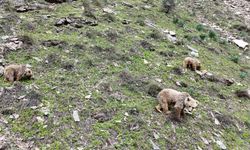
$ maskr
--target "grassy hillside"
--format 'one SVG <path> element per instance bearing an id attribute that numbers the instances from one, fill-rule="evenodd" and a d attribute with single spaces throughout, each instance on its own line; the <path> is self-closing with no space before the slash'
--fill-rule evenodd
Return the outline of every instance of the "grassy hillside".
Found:
<path id="1" fill-rule="evenodd" d="M 0 77 L 0 90 L 5 91 L 0 97 L 0 140 L 7 149 L 27 149 L 27 147 L 43 149 L 155 149 L 163 149 L 220 149 L 220 141 L 229 149 L 250 149 L 250 99 L 240 99 L 233 94 L 236 90 L 249 88 L 250 79 L 249 74 L 249 49 L 244 52 L 234 44 L 226 40 L 230 34 L 250 42 L 250 33 L 243 20 L 237 17 L 231 12 L 227 10 L 223 2 L 209 1 L 195 3 L 190 0 L 177 0 L 175 9 L 171 12 L 166 14 L 162 9 L 162 2 L 157 0 L 136 0 L 76 1 L 57 4 L 47 3 L 41 0 L 27 2 L 31 8 L 34 4 L 40 4 L 39 7 L 23 12 L 17 12 L 17 4 L 3 3 L 0 10 L 0 36 L 16 36 L 25 44 L 16 50 L 6 50 L 3 55 L 7 64 L 14 63 L 31 65 L 34 73 L 34 80 L 17 82 L 13 85 L 4 81 L 3 77 Z M 192 115 L 186 115 L 185 119 L 180 123 L 173 122 L 169 117 L 154 111 L 157 103 L 153 87 L 154 85 L 164 88 L 170 88 L 188 92 L 201 103 Z M 191 54 L 188 46 L 198 50 L 199 58 L 202 63 L 202 69 L 206 70 L 221 78 L 234 79 L 235 83 L 230 86 L 220 83 L 201 79 L 196 73 L 189 71 L 184 74 L 180 73 L 183 59 Z M 171 42 L 163 32 L 164 30 L 175 31 L 178 42 Z M 75 122 L 72 115 L 74 110 L 79 112 L 80 122 Z M 213 28 L 212 23 L 218 26 L 224 30 L 220 31 Z M 2 37 L 1 43 L 9 41 Z M 178 86 L 175 82 L 181 82 L 183 86 Z M 238 26 L 244 26 L 243 30 L 239 30 Z M 205 20 L 206 25 L 201 23 Z"/>

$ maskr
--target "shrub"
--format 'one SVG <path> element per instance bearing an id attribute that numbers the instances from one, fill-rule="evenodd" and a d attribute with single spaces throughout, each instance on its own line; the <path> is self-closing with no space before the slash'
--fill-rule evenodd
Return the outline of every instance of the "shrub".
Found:
<path id="1" fill-rule="evenodd" d="M 163 7 L 163 11 L 166 13 L 168 13 L 174 9 L 175 5 L 175 4 L 174 0 L 163 0 L 162 3 Z"/>
<path id="2" fill-rule="evenodd" d="M 245 79 L 248 75 L 248 73 L 246 72 L 240 72 L 240 77 L 241 79 Z"/>
<path id="3" fill-rule="evenodd" d="M 196 26 L 196 30 L 199 31 L 204 31 L 204 26 L 201 24 L 200 24 Z"/>
<path id="4" fill-rule="evenodd" d="M 209 38 L 216 40 L 217 40 L 217 35 L 214 31 L 210 30 L 208 36 L 209 34 Z"/>
<path id="5" fill-rule="evenodd" d="M 230 60 L 234 62 L 235 63 L 239 63 L 239 59 L 240 59 L 238 55 L 234 55 L 230 57 Z"/>
<path id="6" fill-rule="evenodd" d="M 206 34 L 201 34 L 200 37 L 201 40 L 205 40 L 207 36 Z"/>

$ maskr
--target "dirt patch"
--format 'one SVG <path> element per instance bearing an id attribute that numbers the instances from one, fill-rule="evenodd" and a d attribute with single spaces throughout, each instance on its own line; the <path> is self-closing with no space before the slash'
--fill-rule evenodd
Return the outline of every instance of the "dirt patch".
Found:
<path id="1" fill-rule="evenodd" d="M 46 66 L 50 66 L 57 65 L 61 64 L 62 61 L 59 55 L 54 53 L 53 54 L 49 54 L 44 60 L 43 62 Z"/>
<path id="2" fill-rule="evenodd" d="M 11 87 L 7 88 L 3 88 L 2 94 L 0 96 L 0 112 L 7 115 L 10 114 L 12 114 L 17 111 L 34 106 L 38 106 L 41 103 L 42 95 L 35 91 L 33 91 L 29 90 L 19 83 L 17 83 Z"/>
<path id="3" fill-rule="evenodd" d="M 155 46 L 154 46 L 150 43 L 147 41 L 144 40 L 140 42 L 140 45 L 145 49 L 151 51 L 155 51 Z"/>
<path id="4" fill-rule="evenodd" d="M 119 83 L 123 86 L 126 86 L 129 90 L 139 92 L 147 92 L 147 87 L 148 89 L 147 85 L 149 84 L 148 79 L 147 77 L 135 77 L 131 75 L 128 71 L 124 71 L 119 74 L 120 79 Z"/>
<path id="5" fill-rule="evenodd" d="M 150 83 L 148 86 L 148 94 L 153 97 L 156 97 L 161 90 L 163 89 L 162 86 L 156 83 Z"/>
<path id="6" fill-rule="evenodd" d="M 51 47 L 58 46 L 59 48 L 63 48 L 67 46 L 68 45 L 67 42 L 58 40 L 46 40 L 48 41 L 43 41 L 41 44 L 46 47 Z"/>
<path id="7" fill-rule="evenodd" d="M 113 110 L 109 111 L 105 110 L 106 111 L 101 111 L 93 114 L 91 115 L 92 117 L 93 118 L 97 120 L 99 122 L 105 122 L 111 120 L 114 115 L 115 115 L 115 111 Z"/>

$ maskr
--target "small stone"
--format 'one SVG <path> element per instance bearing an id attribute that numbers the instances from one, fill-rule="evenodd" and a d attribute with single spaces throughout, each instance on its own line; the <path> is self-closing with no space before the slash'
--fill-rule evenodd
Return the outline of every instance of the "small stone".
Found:
<path id="1" fill-rule="evenodd" d="M 216 118 L 214 118 L 214 121 L 216 125 L 220 125 L 220 123 L 218 119 Z"/>
<path id="2" fill-rule="evenodd" d="M 32 58 L 38 62 L 41 62 L 43 60 L 37 57 L 34 57 Z"/>
<path id="3" fill-rule="evenodd" d="M 91 95 L 89 95 L 85 96 L 86 99 L 90 99 L 91 97 Z"/>
<path id="4" fill-rule="evenodd" d="M 248 45 L 248 43 L 242 40 L 240 40 L 236 39 L 232 41 L 239 47 L 245 49 Z"/>
<path id="5" fill-rule="evenodd" d="M 198 50 L 188 45 L 187 44 L 187 48 L 193 52 L 199 53 L 198 52 Z"/>
<path id="6" fill-rule="evenodd" d="M 153 132 L 153 135 L 156 140 L 159 139 L 159 135 L 155 132 Z"/>
<path id="7" fill-rule="evenodd" d="M 1 77 L 4 73 L 4 67 L 0 66 L 0 75 Z"/>
<path id="8" fill-rule="evenodd" d="M 102 9 L 104 10 L 103 11 L 107 13 L 113 13 L 115 12 L 111 9 L 107 7 Z"/>
<path id="9" fill-rule="evenodd" d="M 197 52 L 193 51 L 189 54 L 194 57 L 199 57 L 199 54 Z"/>
<path id="10" fill-rule="evenodd" d="M 144 60 L 144 64 L 149 64 L 149 62 L 148 61 L 144 59 L 143 62 Z"/>
<path id="11" fill-rule="evenodd" d="M 124 115 L 126 116 L 130 116 L 129 115 L 126 111 Z"/>
<path id="12" fill-rule="evenodd" d="M 158 78 L 155 79 L 155 80 L 160 83 L 162 82 L 162 79 Z"/>
<path id="13" fill-rule="evenodd" d="M 153 148 L 153 150 L 160 150 L 159 146 L 157 146 L 150 138 L 150 143 L 152 144 Z"/>
<path id="14" fill-rule="evenodd" d="M 201 138 L 204 143 L 204 144 L 209 145 L 209 141 L 203 137 L 201 137 Z"/>
<path id="15" fill-rule="evenodd" d="M 48 116 L 50 112 L 49 108 L 46 107 L 42 107 L 40 111 L 45 115 L 47 116 L 47 114 Z"/>
<path id="16" fill-rule="evenodd" d="M 176 33 L 173 31 L 169 31 L 169 34 L 172 36 L 176 36 Z"/>
<path id="17" fill-rule="evenodd" d="M 80 120 L 78 113 L 77 109 L 76 111 L 75 109 L 73 112 L 73 117 L 74 121 L 79 122 Z"/>
<path id="18" fill-rule="evenodd" d="M 44 118 L 43 118 L 39 116 L 37 117 L 36 118 L 39 123 L 43 123 L 44 122 Z"/>
<path id="19" fill-rule="evenodd" d="M 216 142 L 219 147 L 223 150 L 226 150 L 227 149 L 225 145 L 222 141 L 218 140 Z"/>

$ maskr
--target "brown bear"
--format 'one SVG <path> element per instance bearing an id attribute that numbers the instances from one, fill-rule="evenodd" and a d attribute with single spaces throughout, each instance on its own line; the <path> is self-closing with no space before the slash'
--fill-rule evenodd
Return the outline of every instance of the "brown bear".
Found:
<path id="1" fill-rule="evenodd" d="M 26 65 L 22 65 L 13 64 L 6 66 L 4 69 L 4 76 L 5 80 L 11 82 L 18 81 L 22 79 L 31 79 L 31 78 L 33 74 L 31 70 L 32 69 L 27 68 Z"/>
<path id="2" fill-rule="evenodd" d="M 169 110 L 169 105 L 173 104 L 174 106 L 175 113 L 173 114 L 175 119 L 179 122 L 181 118 L 181 114 L 184 115 L 184 110 L 188 112 L 189 113 L 196 107 L 198 106 L 198 101 L 192 98 L 188 93 L 184 92 L 180 92 L 173 89 L 164 89 L 158 94 L 157 98 L 159 102 L 160 103 L 156 106 L 156 110 L 160 112 L 162 112 L 166 114 L 170 114 L 172 112 L 170 111 Z"/>
<path id="3" fill-rule="evenodd" d="M 192 71 L 201 70 L 201 64 L 199 60 L 195 58 L 190 57 L 186 57 L 183 62 L 183 67 L 186 69 L 184 70 L 191 69 Z"/>

